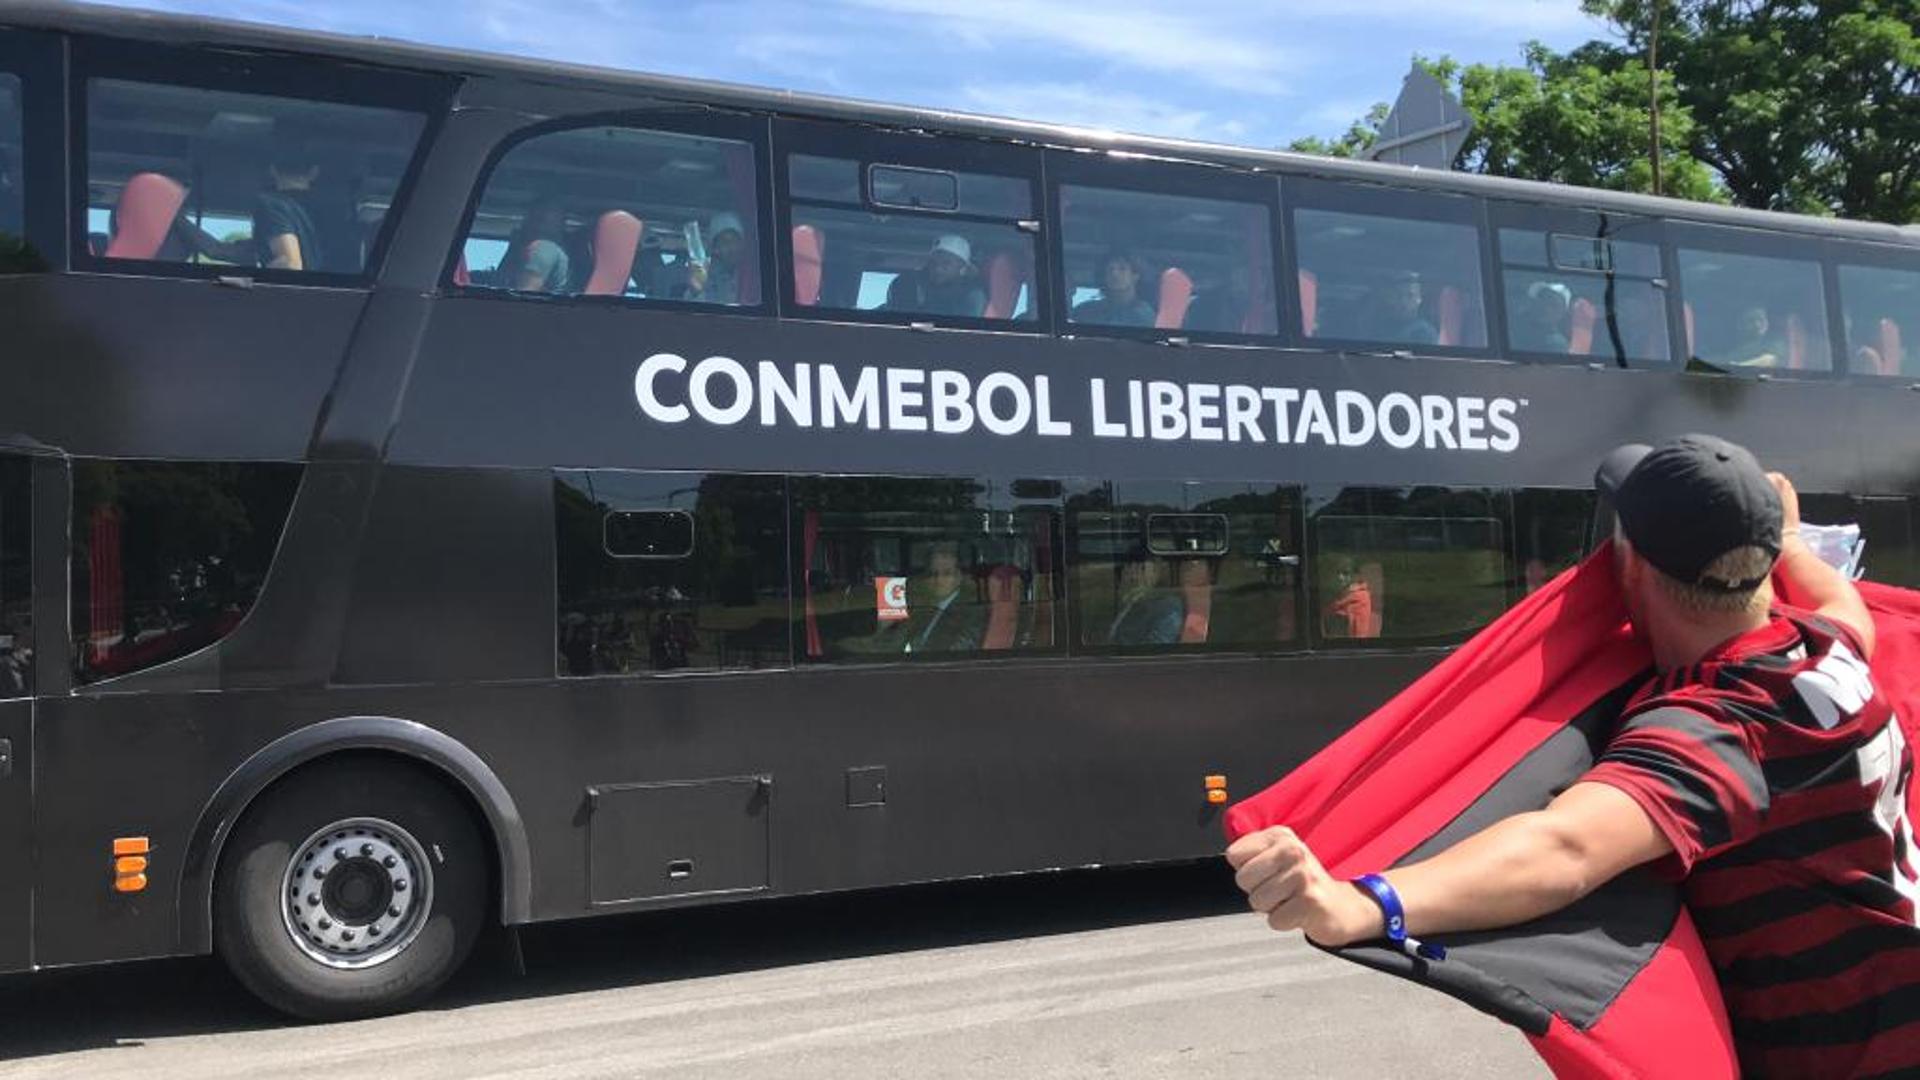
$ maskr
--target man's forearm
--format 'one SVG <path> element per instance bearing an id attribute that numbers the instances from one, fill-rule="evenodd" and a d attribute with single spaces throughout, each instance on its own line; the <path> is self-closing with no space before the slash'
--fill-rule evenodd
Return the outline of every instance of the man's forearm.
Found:
<path id="1" fill-rule="evenodd" d="M 1871 616 L 1855 588 L 1840 573 L 1817 556 L 1794 531 L 1783 537 L 1781 552 L 1775 570 L 1776 591 L 1780 598 L 1790 605 L 1812 611 L 1847 624 L 1860 636 L 1870 658 L 1874 643 L 1874 629 Z"/>
<path id="2" fill-rule="evenodd" d="M 1545 810 L 1508 818 L 1427 860 L 1390 871 L 1385 875 L 1401 896 L 1406 912 L 1408 932 L 1416 936 L 1497 928 L 1525 922 L 1560 909 L 1583 897 L 1607 878 L 1596 879 L 1584 849 Z"/>

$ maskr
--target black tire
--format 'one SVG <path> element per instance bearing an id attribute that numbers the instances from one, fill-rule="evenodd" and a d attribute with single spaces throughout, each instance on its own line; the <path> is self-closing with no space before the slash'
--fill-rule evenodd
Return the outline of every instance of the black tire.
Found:
<path id="1" fill-rule="evenodd" d="M 298 1018 L 323 1021 L 358 1018 L 409 1010 L 430 996 L 463 964 L 486 920 L 491 892 L 490 858 L 474 814 L 443 779 L 403 761 L 356 755 L 306 766 L 273 784 L 246 812 L 224 848 L 214 890 L 213 925 L 216 952 L 246 987 L 272 1007 Z M 431 895 L 414 920 L 419 930 L 404 949 L 370 967 L 347 970 L 320 962 L 296 941 L 283 907 L 289 863 L 300 846 L 331 824 L 351 819 L 379 819 L 407 832 L 431 862 Z"/>

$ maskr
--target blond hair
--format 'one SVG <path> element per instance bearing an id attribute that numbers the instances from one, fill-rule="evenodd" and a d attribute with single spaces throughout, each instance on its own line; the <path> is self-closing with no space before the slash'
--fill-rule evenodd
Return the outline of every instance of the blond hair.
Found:
<path id="1" fill-rule="evenodd" d="M 1767 577 L 1775 563 L 1775 556 L 1761 547 L 1748 545 L 1732 549 L 1713 560 L 1703 572 L 1702 577 L 1729 582 L 1739 582 L 1760 579 L 1754 588 L 1731 592 L 1680 581 L 1655 568 L 1655 577 L 1666 594 L 1685 610 L 1705 614 L 1743 614 L 1764 613 L 1771 604 L 1772 592 Z"/>

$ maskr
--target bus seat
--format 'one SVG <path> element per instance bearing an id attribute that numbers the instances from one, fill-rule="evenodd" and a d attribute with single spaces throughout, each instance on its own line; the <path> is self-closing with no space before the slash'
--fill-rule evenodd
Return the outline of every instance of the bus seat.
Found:
<path id="1" fill-rule="evenodd" d="M 1466 319 L 1466 308 L 1465 299 L 1459 287 L 1448 285 L 1437 290 L 1435 301 L 1437 324 L 1437 344 L 1445 346 L 1455 346 L 1463 344 L 1463 329 Z"/>
<path id="2" fill-rule="evenodd" d="M 1157 309 L 1154 324 L 1157 329 L 1180 329 L 1184 324 L 1187 312 L 1192 300 L 1193 290 L 1191 278 L 1179 267 L 1169 267 L 1162 271 L 1159 280 Z"/>
<path id="3" fill-rule="evenodd" d="M 1882 318 L 1879 323 L 1880 359 L 1880 374 L 1893 376 L 1902 374 L 1905 369 L 1904 362 L 1904 352 L 1899 324 L 1891 318 Z"/>
<path id="4" fill-rule="evenodd" d="M 824 235 L 816 226 L 798 225 L 793 228 L 792 256 L 794 277 L 795 304 L 809 308 L 818 304 L 821 292 L 825 242 Z"/>
<path id="5" fill-rule="evenodd" d="M 1568 339 L 1568 354 L 1581 356 L 1592 355 L 1593 341 L 1597 316 L 1597 307 L 1590 301 L 1583 297 L 1574 299 L 1569 312 L 1570 321 Z"/>
<path id="6" fill-rule="evenodd" d="M 1355 636 L 1373 639 L 1382 636 L 1384 620 L 1384 569 L 1379 562 L 1367 562 L 1358 567 L 1358 577 L 1367 587 L 1370 597 L 1370 614 L 1365 627 L 1357 627 Z"/>
<path id="7" fill-rule="evenodd" d="M 1784 334 L 1785 340 L 1785 367 L 1790 370 L 1805 370 L 1808 365 L 1808 342 L 1803 320 L 1796 314 L 1792 314 L 1787 317 Z"/>
<path id="8" fill-rule="evenodd" d="M 992 256 L 985 265 L 984 275 L 988 296 L 982 317 L 992 319 L 1009 319 L 1013 317 L 1022 287 L 1026 285 L 1030 276 L 1029 271 L 1012 252 L 999 252 Z"/>
<path id="9" fill-rule="evenodd" d="M 1317 274 L 1310 270 L 1302 269 L 1297 272 L 1302 320 L 1301 328 L 1303 336 L 1310 338 L 1318 334 L 1318 285 Z"/>
<path id="10" fill-rule="evenodd" d="M 644 226 L 640 218 L 623 210 L 612 210 L 600 215 L 593 232 L 593 266 L 591 274 L 582 290 L 582 295 L 617 296 L 625 294 L 639 248 Z"/>
<path id="11" fill-rule="evenodd" d="M 150 172 L 133 175 L 122 190 L 114 216 L 118 228 L 108 243 L 104 254 L 106 258 L 151 260 L 157 257 L 170 232 L 184 202 L 186 191 L 183 185 L 164 175 Z"/>
<path id="12" fill-rule="evenodd" d="M 986 581 L 989 610 L 981 648 L 988 651 L 1011 649 L 1016 643 L 1020 611 L 1020 576 L 1017 567 L 1002 564 L 995 566 L 987 573 Z"/>
<path id="13" fill-rule="evenodd" d="M 1683 317 L 1687 355 L 1689 360 L 1697 356 L 1695 320 L 1694 310 L 1691 302 L 1685 302 L 1683 306 Z"/>
<path id="14" fill-rule="evenodd" d="M 454 285 L 464 287 L 471 285 L 471 276 L 464 251 L 459 255 L 452 279 Z"/>
<path id="15" fill-rule="evenodd" d="M 1179 567 L 1179 588 L 1185 611 L 1178 642 L 1182 644 L 1205 644 L 1209 639 L 1213 585 L 1205 562 L 1200 560 L 1184 560 Z"/>

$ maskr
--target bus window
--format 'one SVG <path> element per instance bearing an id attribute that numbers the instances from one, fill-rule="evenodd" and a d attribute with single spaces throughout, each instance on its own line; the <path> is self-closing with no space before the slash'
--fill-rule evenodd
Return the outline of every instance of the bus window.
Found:
<path id="1" fill-rule="evenodd" d="M 503 157 L 490 176 L 464 242 L 463 254 L 471 286 L 528 294 L 619 296 L 640 300 L 751 308 L 761 303 L 756 151 L 749 142 L 680 132 L 599 126 L 542 134 L 517 145 Z"/>
<path id="2" fill-rule="evenodd" d="M 1564 359 L 1593 360 L 1619 366 L 1666 363 L 1669 354 L 1665 299 L 1659 280 L 1663 277 L 1658 243 L 1503 227 L 1499 232 L 1501 273 L 1509 345 L 1514 352 Z"/>
<path id="3" fill-rule="evenodd" d="M 357 276 L 363 273 L 416 147 L 425 120 L 418 114 L 374 107 L 106 79 L 88 81 L 86 233 L 90 255 L 109 259 L 234 266 L 260 270 Z"/>
<path id="4" fill-rule="evenodd" d="M 1002 323 L 1031 323 L 1038 318 L 1033 300 L 1034 234 L 1020 224 L 1034 217 L 1029 179 L 971 171 L 921 169 L 796 153 L 788 158 L 788 193 L 792 204 L 794 305 L 823 311 L 868 312 L 910 321 L 979 320 Z"/>
<path id="5" fill-rule="evenodd" d="M 1062 184 L 1060 191 L 1064 274 L 1070 321 L 1079 326 L 1130 327 L 1242 334 L 1272 334 L 1275 330 L 1270 217 L 1266 206 L 1254 203 Z"/>
<path id="6" fill-rule="evenodd" d="M 1920 276 L 1920 272 L 1856 265 L 1840 265 L 1838 272 L 1849 369 L 1852 373 L 1873 376 L 1913 376 L 1920 373 Z"/>
<path id="7" fill-rule="evenodd" d="M 74 464 L 70 601 L 76 674 L 82 683 L 143 670 L 187 655 L 223 638 L 244 619 L 258 595 L 274 555 L 301 473 L 300 466 L 274 463 L 229 464 L 77 460 Z"/>
<path id="8" fill-rule="evenodd" d="M 560 470 L 556 474 L 558 616 L 556 649 L 558 671 L 571 677 L 779 667 L 789 665 L 785 480 L 776 476 L 654 473 L 617 470 Z"/>
<path id="9" fill-rule="evenodd" d="M 1832 370 L 1821 265 L 1812 258 L 1802 259 L 1684 246 L 1677 253 L 1690 367 L 1696 370 L 1735 372 L 1813 373 Z"/>
<path id="10" fill-rule="evenodd" d="M 1487 337 L 1481 276 L 1480 234 L 1475 217 L 1477 204 L 1466 199 L 1399 194 L 1298 180 L 1288 186 L 1301 296 L 1302 333 L 1305 337 L 1417 348 L 1485 349 Z"/>
<path id="11" fill-rule="evenodd" d="M 26 254 L 24 238 L 24 195 L 21 91 L 19 77 L 0 71 L 0 272 L 18 272 L 21 258 Z"/>
<path id="12" fill-rule="evenodd" d="M 998 497 L 991 486 L 968 480 L 919 480 L 853 477 L 797 481 L 794 503 L 796 550 L 805 583 L 797 639 L 803 657 L 812 662 L 897 662 L 918 659 L 958 659 L 1054 650 L 1060 518 L 1056 507 Z"/>
<path id="13" fill-rule="evenodd" d="M 1347 488 L 1313 500 L 1311 518 L 1314 549 L 1313 612 L 1318 640 L 1328 644 L 1363 640 L 1385 644 L 1446 644 L 1461 641 L 1497 616 L 1507 605 L 1506 499 L 1501 494 L 1477 490 Z"/>
<path id="14" fill-rule="evenodd" d="M 1306 638 L 1301 624 L 1300 497 L 1295 489 L 1189 483 L 1156 492 L 1151 485 L 1127 485 L 1114 492 L 1105 488 L 1070 500 L 1073 598 L 1079 646 L 1092 650 L 1137 651 L 1212 648 L 1264 651 L 1304 648 Z"/>
<path id="15" fill-rule="evenodd" d="M 1592 490 L 1570 489 L 1527 489 L 1514 493 L 1513 557 L 1518 577 L 1518 588 L 1511 592 L 1515 599 L 1537 590 L 1553 578 L 1578 563 L 1590 550 L 1597 497 Z"/>

